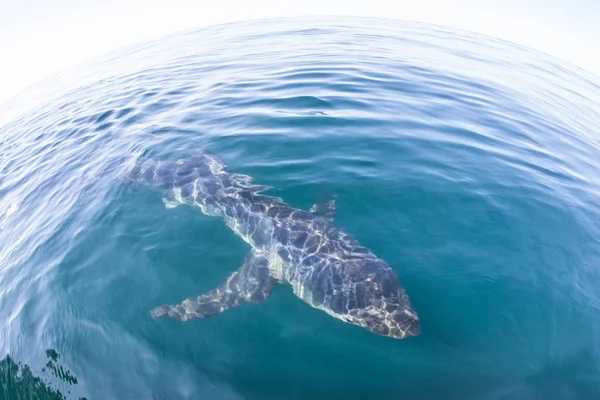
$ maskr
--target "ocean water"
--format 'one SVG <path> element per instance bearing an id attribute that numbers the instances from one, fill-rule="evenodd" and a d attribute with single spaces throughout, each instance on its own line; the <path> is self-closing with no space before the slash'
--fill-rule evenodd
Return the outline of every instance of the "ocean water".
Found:
<path id="1" fill-rule="evenodd" d="M 492 38 L 435 26 L 375 19 L 303 18 L 235 23 L 181 33 L 123 50 L 63 72 L 6 103 L 0 112 L 0 359 L 1 395 L 8 399 L 35 394 L 40 398 L 141 399 L 600 399 L 600 80 L 588 73 L 538 52 Z M 240 266 L 249 247 L 220 221 L 190 207 L 165 208 L 159 192 L 123 180 L 140 154 L 161 159 L 185 158 L 206 150 L 219 156 L 233 172 L 246 174 L 294 207 L 306 209 L 325 195 L 336 195 L 337 223 L 388 263 L 398 274 L 421 320 L 422 335 L 404 340 L 385 338 L 332 318 L 297 299 L 289 286 L 277 285 L 270 300 L 233 309 L 210 319 L 185 322 L 150 319 L 149 309 L 210 290 Z"/>

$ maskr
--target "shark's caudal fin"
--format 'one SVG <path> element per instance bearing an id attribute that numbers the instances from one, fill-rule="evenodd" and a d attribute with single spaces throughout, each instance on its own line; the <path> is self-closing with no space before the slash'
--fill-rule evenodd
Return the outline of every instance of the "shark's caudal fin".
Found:
<path id="1" fill-rule="evenodd" d="M 187 159 L 179 160 L 161 160 L 144 157 L 140 157 L 133 168 L 125 179 L 132 182 L 142 183 L 160 189 L 168 189 L 174 187 L 180 187 L 191 182 L 198 177 L 214 176 L 215 174 L 224 170 L 224 165 L 213 157 L 207 154 L 197 154 Z"/>
<path id="2" fill-rule="evenodd" d="M 151 317 L 156 318 L 165 317 L 182 321 L 186 321 L 194 319 L 203 319 L 220 313 L 228 309 L 242 305 L 249 302 L 261 303 L 269 297 L 276 282 L 269 274 L 269 263 L 267 259 L 256 255 L 252 250 L 247 256 L 244 265 L 216 288 L 202 295 L 188 298 L 178 305 L 163 305 L 150 311 Z"/>
<path id="3" fill-rule="evenodd" d="M 217 158 L 208 154 L 197 154 L 187 159 L 171 160 L 161 160 L 143 157 L 138 158 L 132 169 L 124 178 L 128 185 L 141 184 L 163 191 L 163 202 L 167 208 L 173 208 L 183 204 L 202 204 L 206 206 L 209 202 L 213 207 L 218 200 L 236 193 L 240 197 L 270 204 L 283 203 L 282 198 L 259 194 L 271 188 L 270 186 L 253 184 L 250 176 L 227 171 L 225 164 Z"/>

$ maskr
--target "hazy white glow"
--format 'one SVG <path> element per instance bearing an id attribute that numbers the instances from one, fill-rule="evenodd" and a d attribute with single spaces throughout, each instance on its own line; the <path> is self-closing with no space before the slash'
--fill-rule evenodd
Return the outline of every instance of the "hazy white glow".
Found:
<path id="1" fill-rule="evenodd" d="M 0 0 L 0 102 L 42 79 L 79 62 L 140 41 L 159 37 L 168 33 L 225 22 L 280 16 L 325 15 L 344 15 L 386 17 L 439 24 L 495 36 L 533 48 L 570 62 L 600 76 L 600 0 L 429 0 L 304 0 L 295 4 L 278 0 L 218 0 L 214 1 L 198 0 L 98 0 L 94 1 L 66 0 Z"/>

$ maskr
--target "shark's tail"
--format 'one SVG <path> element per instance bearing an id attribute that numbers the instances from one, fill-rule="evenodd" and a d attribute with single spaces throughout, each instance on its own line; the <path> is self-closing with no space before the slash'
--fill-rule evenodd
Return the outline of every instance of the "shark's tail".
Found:
<path id="1" fill-rule="evenodd" d="M 168 203 L 193 204 L 205 206 L 207 213 L 212 214 L 212 210 L 231 206 L 231 202 L 244 198 L 248 201 L 262 201 L 266 203 L 282 203 L 283 199 L 259 194 L 261 192 L 270 189 L 270 186 L 252 184 L 252 178 L 246 175 L 228 172 L 223 162 L 210 154 L 199 154 L 189 158 L 175 161 L 171 160 L 160 160 L 144 157 L 140 157 L 125 179 L 131 184 L 140 184 L 164 191 Z"/>
<path id="2" fill-rule="evenodd" d="M 224 165 L 215 158 L 205 154 L 199 154 L 184 160 L 158 160 L 153 158 L 141 157 L 137 160 L 135 165 L 126 177 L 126 181 L 144 184 L 159 189 L 168 189 L 182 187 L 189 184 L 199 177 L 209 178 L 218 176 L 226 172 Z"/>

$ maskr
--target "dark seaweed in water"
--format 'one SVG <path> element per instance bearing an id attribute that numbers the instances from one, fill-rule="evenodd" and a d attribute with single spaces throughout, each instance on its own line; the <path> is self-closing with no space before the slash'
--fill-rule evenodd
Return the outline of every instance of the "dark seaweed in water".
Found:
<path id="1" fill-rule="evenodd" d="M 28 365 L 18 364 L 8 355 L 0 361 L 0 399 L 12 400 L 13 399 L 34 400 L 62 400 L 67 399 L 67 395 L 70 391 L 65 394 L 56 389 L 52 388 L 52 383 L 49 378 L 44 379 L 35 375 Z M 66 369 L 59 362 L 59 354 L 53 349 L 47 349 L 46 354 L 48 360 L 46 366 L 51 372 L 54 377 L 70 385 L 77 384 L 77 379 Z M 42 368 L 41 375 L 46 374 L 46 370 Z M 79 400 L 86 400 L 84 397 Z"/>

